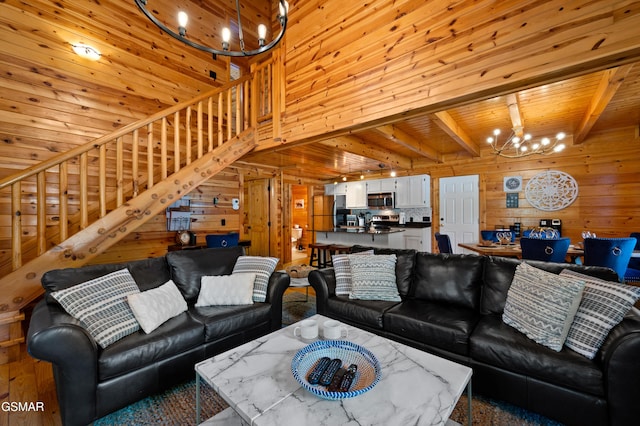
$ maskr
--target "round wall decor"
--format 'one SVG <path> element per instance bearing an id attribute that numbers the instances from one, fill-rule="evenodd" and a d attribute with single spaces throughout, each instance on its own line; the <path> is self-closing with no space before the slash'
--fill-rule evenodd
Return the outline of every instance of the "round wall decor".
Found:
<path id="1" fill-rule="evenodd" d="M 532 177 L 527 184 L 525 190 L 525 194 L 526 198 L 531 205 L 539 210 L 550 211 L 562 210 L 574 202 L 578 194 L 578 185 L 574 178 L 568 174 L 560 171 L 552 170 L 540 173 Z"/>

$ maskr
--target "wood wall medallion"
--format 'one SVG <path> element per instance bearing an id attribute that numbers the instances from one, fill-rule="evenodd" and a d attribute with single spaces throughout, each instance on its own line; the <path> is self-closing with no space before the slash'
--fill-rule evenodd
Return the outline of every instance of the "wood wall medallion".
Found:
<path id="1" fill-rule="evenodd" d="M 568 174 L 560 171 L 550 170 L 538 174 L 532 177 L 527 184 L 525 190 L 525 194 L 526 198 L 531 205 L 537 209 L 545 211 L 556 211 L 566 208 L 574 202 L 578 194 L 578 186 L 576 180 Z"/>

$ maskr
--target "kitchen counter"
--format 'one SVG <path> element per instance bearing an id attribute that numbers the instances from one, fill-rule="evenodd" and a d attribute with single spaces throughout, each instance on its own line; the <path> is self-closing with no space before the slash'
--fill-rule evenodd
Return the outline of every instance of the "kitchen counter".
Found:
<path id="1" fill-rule="evenodd" d="M 404 229 L 372 230 L 370 228 L 354 227 L 348 228 L 334 228 L 320 231 L 316 231 L 316 242 L 325 244 L 356 245 L 361 245 L 385 248 L 404 248 Z"/>

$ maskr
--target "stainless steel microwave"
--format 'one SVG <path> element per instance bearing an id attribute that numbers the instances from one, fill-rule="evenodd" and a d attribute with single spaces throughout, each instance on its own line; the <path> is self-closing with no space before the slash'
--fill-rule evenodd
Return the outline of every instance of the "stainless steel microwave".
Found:
<path id="1" fill-rule="evenodd" d="M 373 209 L 387 209 L 394 208 L 394 193 L 388 192 L 390 193 L 372 193 L 367 195 L 368 200 L 367 201 L 368 208 Z"/>

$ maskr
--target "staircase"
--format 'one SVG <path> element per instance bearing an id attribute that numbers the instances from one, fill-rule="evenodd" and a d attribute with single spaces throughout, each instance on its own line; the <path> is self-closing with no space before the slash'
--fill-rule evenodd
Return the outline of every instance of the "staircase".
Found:
<path id="1" fill-rule="evenodd" d="M 0 193 L 11 200 L 11 253 L 0 269 L 0 364 L 14 360 L 24 339 L 21 324 L 25 315 L 19 311 L 44 293 L 39 280 L 45 272 L 54 268 L 78 267 L 87 263 L 204 182 L 255 148 L 258 142 L 257 127 L 261 118 L 273 119 L 271 108 L 264 106 L 263 98 L 273 98 L 271 85 L 264 77 L 266 69 L 270 73 L 271 62 L 267 61 L 253 71 L 252 75 L 243 77 L 224 86 L 146 118 L 0 181 Z M 58 215 L 51 216 L 52 204 L 57 204 Z"/>

